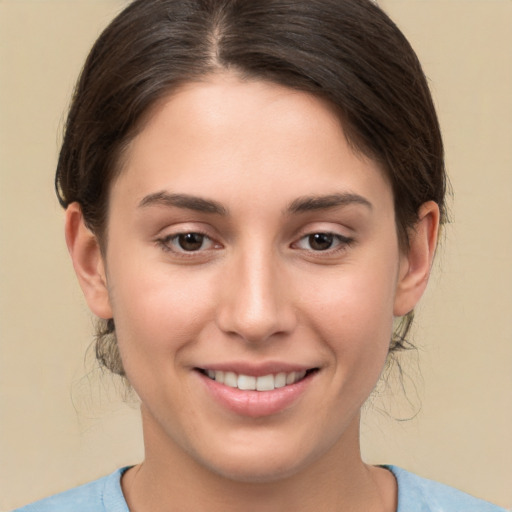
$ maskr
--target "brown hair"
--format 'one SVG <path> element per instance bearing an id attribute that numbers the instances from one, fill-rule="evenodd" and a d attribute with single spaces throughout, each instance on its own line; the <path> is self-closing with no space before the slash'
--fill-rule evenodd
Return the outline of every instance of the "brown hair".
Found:
<path id="1" fill-rule="evenodd" d="M 156 102 L 183 84 L 223 70 L 233 70 L 243 78 L 266 80 L 313 94 L 330 102 L 340 115 L 347 139 L 354 149 L 380 163 L 390 181 L 393 192 L 398 237 L 402 248 L 407 249 L 409 229 L 416 223 L 419 206 L 429 200 L 435 201 L 441 210 L 441 223 L 445 220 L 445 194 L 446 182 L 441 134 L 427 82 L 415 53 L 402 33 L 383 11 L 369 0 L 135 0 L 105 29 L 91 50 L 77 85 L 68 118 L 56 174 L 56 191 L 63 208 L 76 201 L 81 205 L 85 221 L 104 247 L 109 188 L 119 169 L 122 151 L 140 129 L 145 115 Z M 114 321 L 110 319 L 100 324 L 95 352 L 101 364 L 119 375 L 124 374 L 116 343 Z M 389 353 L 407 347 L 405 337 L 412 320 L 412 311 L 392 337 Z"/>

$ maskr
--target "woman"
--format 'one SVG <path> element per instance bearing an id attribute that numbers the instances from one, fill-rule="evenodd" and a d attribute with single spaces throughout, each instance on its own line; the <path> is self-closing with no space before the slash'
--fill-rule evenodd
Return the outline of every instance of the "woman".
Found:
<path id="1" fill-rule="evenodd" d="M 66 211 L 66 239 L 77 275 L 91 310 L 102 320 L 96 350 L 101 364 L 126 378 L 141 399 L 146 454 L 143 463 L 21 510 L 40 510 L 305 510 L 403 511 L 426 510 L 499 510 L 491 505 L 393 467 L 372 467 L 363 463 L 359 448 L 359 411 L 373 389 L 388 359 L 404 346 L 413 310 L 426 287 L 440 226 L 445 219 L 443 150 L 437 119 L 422 70 L 410 46 L 392 22 L 371 1 L 136 0 L 119 15 L 97 41 L 87 61 L 71 107 L 56 176 L 58 196 Z M 395 318 L 404 320 L 392 334 Z"/>

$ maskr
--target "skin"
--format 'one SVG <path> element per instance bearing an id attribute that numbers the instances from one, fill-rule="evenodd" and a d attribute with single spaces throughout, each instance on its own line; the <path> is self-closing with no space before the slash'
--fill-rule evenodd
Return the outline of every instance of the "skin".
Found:
<path id="1" fill-rule="evenodd" d="M 385 364 L 394 318 L 412 310 L 425 289 L 435 248 L 439 215 L 436 203 L 423 204 L 417 224 L 410 232 L 410 248 L 406 255 L 399 250 L 391 187 L 378 164 L 354 152 L 346 141 L 340 121 L 326 103 L 310 95 L 269 83 L 241 80 L 227 73 L 182 87 L 157 106 L 125 154 L 122 171 L 111 189 L 106 247 L 103 254 L 95 237 L 84 225 L 79 206 L 73 203 L 67 210 L 66 235 L 75 268 L 91 310 L 101 318 L 114 318 L 123 363 L 129 380 L 141 399 L 146 454 L 144 462 L 123 476 L 123 489 L 131 511 L 195 510 L 304 510 L 391 511 L 396 509 L 396 482 L 389 471 L 364 465 L 359 450 L 359 411 L 374 387 Z M 244 363 L 250 368 L 269 363 L 316 368 L 296 400 L 274 414 L 254 416 L 233 412 L 213 398 L 197 368 Z M 178 235 L 189 233 L 205 235 L 194 250 L 183 250 Z M 332 246 L 319 251 L 310 234 L 333 233 Z M 314 209 L 304 207 L 306 198 L 317 200 Z"/>

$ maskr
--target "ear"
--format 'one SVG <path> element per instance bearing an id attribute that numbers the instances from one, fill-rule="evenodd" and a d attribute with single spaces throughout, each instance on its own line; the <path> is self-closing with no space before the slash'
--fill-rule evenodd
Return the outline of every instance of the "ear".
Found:
<path id="1" fill-rule="evenodd" d="M 74 202 L 67 207 L 65 218 L 65 233 L 66 241 L 77 277 L 89 307 L 96 316 L 105 319 L 109 319 L 113 317 L 108 294 L 105 266 L 97 238 L 85 225 L 80 205 Z"/>
<path id="2" fill-rule="evenodd" d="M 412 311 L 424 292 L 427 285 L 437 243 L 440 215 L 438 206 L 433 200 L 425 203 L 420 207 L 417 222 L 409 234 L 409 249 L 402 255 L 400 264 L 399 275 L 396 291 L 394 306 L 394 316 L 403 316 Z"/>

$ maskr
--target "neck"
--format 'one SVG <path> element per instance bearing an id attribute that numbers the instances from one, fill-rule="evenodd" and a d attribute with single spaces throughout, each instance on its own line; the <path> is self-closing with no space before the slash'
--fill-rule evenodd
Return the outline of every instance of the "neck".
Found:
<path id="1" fill-rule="evenodd" d="M 320 457 L 289 473 L 276 476 L 271 479 L 255 478 L 250 481 L 241 481 L 222 474 L 205 466 L 175 443 L 169 441 L 169 437 L 143 414 L 143 423 L 146 455 L 144 462 L 125 473 L 122 483 L 123 491 L 130 510 L 134 512 L 168 512 L 178 510 L 182 512 L 194 512 L 206 510 L 210 512 L 232 512 L 243 510 L 250 512 L 280 512 L 285 509 L 303 512 L 322 510 L 342 510 L 348 512 L 394 512 L 396 508 L 396 484 L 390 472 L 365 465 L 360 457 L 359 436 L 359 417 L 348 427 L 337 444 Z"/>

